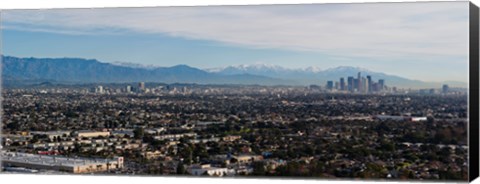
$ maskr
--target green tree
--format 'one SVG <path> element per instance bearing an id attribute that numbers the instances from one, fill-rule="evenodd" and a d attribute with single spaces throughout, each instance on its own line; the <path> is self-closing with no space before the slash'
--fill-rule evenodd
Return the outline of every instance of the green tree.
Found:
<path id="1" fill-rule="evenodd" d="M 135 139 L 139 139 L 143 138 L 144 134 L 144 129 L 140 127 L 141 128 L 137 128 L 132 132 L 134 133 L 134 137 Z"/>
<path id="2" fill-rule="evenodd" d="M 183 163 L 179 163 L 176 169 L 177 174 L 181 175 L 186 174 L 186 170 Z"/>
<path id="3" fill-rule="evenodd" d="M 253 171 L 252 175 L 259 176 L 264 176 L 266 173 L 265 164 L 262 162 L 254 162 L 253 165 Z"/>

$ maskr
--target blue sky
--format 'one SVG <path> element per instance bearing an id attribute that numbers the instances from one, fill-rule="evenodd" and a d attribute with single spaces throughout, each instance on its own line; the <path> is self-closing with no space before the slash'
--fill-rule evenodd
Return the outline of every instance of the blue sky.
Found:
<path id="1" fill-rule="evenodd" d="M 266 64 L 277 65 L 289 68 L 304 68 L 312 66 L 324 69 L 339 66 L 353 66 L 425 81 L 468 81 L 468 2 L 443 2 L 441 3 L 399 3 L 349 4 L 250 6 L 174 7 L 144 8 L 74 9 L 40 10 L 7 10 L 2 15 L 2 34 L 3 54 L 21 57 L 76 57 L 97 59 L 103 62 L 126 62 L 160 66 L 171 66 L 179 64 L 185 64 L 203 69 L 245 64 Z"/>

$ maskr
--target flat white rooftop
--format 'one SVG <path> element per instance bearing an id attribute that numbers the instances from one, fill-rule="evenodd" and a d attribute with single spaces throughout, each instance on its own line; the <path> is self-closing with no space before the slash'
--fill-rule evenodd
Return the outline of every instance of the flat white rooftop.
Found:
<path id="1" fill-rule="evenodd" d="M 67 166 L 72 167 L 88 165 L 92 165 L 110 163 L 115 163 L 118 161 L 114 159 L 105 159 L 83 158 L 77 158 L 60 156 L 46 155 L 30 154 L 26 153 L 10 152 L 1 152 L 1 158 L 2 162 L 7 162 L 5 163 L 11 162 L 31 164 L 37 165 L 54 166 Z"/>

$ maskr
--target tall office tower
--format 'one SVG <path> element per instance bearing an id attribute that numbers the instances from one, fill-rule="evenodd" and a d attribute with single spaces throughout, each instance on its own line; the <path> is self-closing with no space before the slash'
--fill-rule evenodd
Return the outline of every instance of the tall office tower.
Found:
<path id="1" fill-rule="evenodd" d="M 354 90 L 354 78 L 351 76 L 350 75 L 347 79 L 347 85 L 348 85 L 347 87 L 348 91 L 353 92 Z"/>
<path id="2" fill-rule="evenodd" d="M 334 89 L 339 90 L 340 88 L 339 82 L 337 81 L 335 81 L 334 85 Z"/>
<path id="3" fill-rule="evenodd" d="M 372 88 L 372 92 L 377 92 L 378 90 L 378 83 L 373 82 L 372 86 L 371 84 Z"/>
<path id="4" fill-rule="evenodd" d="M 95 91 L 96 93 L 103 94 L 104 92 L 103 86 L 97 86 L 96 90 Z"/>
<path id="5" fill-rule="evenodd" d="M 358 72 L 358 76 L 357 79 L 358 81 L 357 88 L 360 93 L 362 90 L 362 83 L 361 72 Z"/>
<path id="6" fill-rule="evenodd" d="M 364 93 L 368 92 L 368 82 L 366 78 L 364 77 L 362 77 L 362 83 L 361 81 L 362 87 L 362 91 L 360 91 Z"/>
<path id="7" fill-rule="evenodd" d="M 341 78 L 340 79 L 340 90 L 343 91 L 345 90 L 345 82 L 343 77 Z"/>
<path id="8" fill-rule="evenodd" d="M 127 93 L 131 93 L 132 91 L 132 87 L 129 85 L 126 86 L 126 91 Z"/>
<path id="9" fill-rule="evenodd" d="M 325 87 L 329 90 L 332 90 L 333 88 L 333 81 L 327 81 L 327 86 Z"/>
<path id="10" fill-rule="evenodd" d="M 445 84 L 442 86 L 442 92 L 445 94 L 449 92 L 449 86 Z"/>
<path id="11" fill-rule="evenodd" d="M 383 91 L 385 87 L 384 80 L 385 79 L 379 79 L 379 83 L 378 81 L 379 86 L 377 87 L 379 87 L 379 91 Z"/>
<path id="12" fill-rule="evenodd" d="M 140 92 L 146 91 L 145 90 L 145 83 L 144 82 L 140 82 L 138 87 Z"/>
<path id="13" fill-rule="evenodd" d="M 367 84 L 368 82 L 367 88 L 367 92 L 372 92 L 372 79 L 370 75 L 367 75 Z"/>
<path id="14" fill-rule="evenodd" d="M 353 80 L 353 85 L 354 83 L 353 87 L 354 85 L 354 90 L 352 91 L 357 91 L 360 89 L 358 88 L 359 80 L 355 78 Z"/>

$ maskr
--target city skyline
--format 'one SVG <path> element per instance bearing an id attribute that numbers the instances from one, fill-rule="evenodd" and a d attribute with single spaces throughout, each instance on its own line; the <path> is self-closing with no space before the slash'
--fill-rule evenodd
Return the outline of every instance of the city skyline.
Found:
<path id="1" fill-rule="evenodd" d="M 33 10 L 7 10 L 2 15 L 2 37 L 4 41 L 3 54 L 21 57 L 71 57 L 92 58 L 111 63 L 116 61 L 148 65 L 169 66 L 183 64 L 202 69 L 225 67 L 233 65 L 263 63 L 292 69 L 312 66 L 324 69 L 340 66 L 354 66 L 387 73 L 412 79 L 423 79 L 434 82 L 453 81 L 468 82 L 467 42 L 468 38 L 467 29 L 468 25 L 467 2 L 446 2 L 444 3 L 410 3 L 394 4 L 388 3 L 351 5 L 339 4 L 248 6 L 132 8 Z"/>

